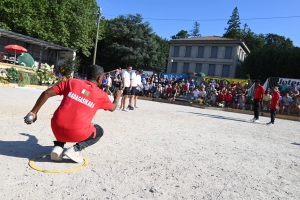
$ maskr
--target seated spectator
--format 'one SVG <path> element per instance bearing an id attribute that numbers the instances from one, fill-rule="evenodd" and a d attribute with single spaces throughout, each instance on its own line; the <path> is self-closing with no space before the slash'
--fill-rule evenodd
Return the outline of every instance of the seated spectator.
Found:
<path id="1" fill-rule="evenodd" d="M 291 90 L 290 92 L 294 95 L 296 96 L 299 95 L 299 92 L 296 86 L 294 86 Z"/>
<path id="2" fill-rule="evenodd" d="M 148 97 L 149 95 L 150 85 L 148 81 L 144 86 L 143 91 L 143 95 Z"/>
<path id="3" fill-rule="evenodd" d="M 201 92 L 197 89 L 199 88 L 195 88 L 193 92 L 193 99 L 196 100 L 199 98 L 199 93 Z"/>
<path id="4" fill-rule="evenodd" d="M 194 79 L 192 79 L 189 84 L 190 90 L 191 91 L 193 91 L 195 87 Z"/>
<path id="5" fill-rule="evenodd" d="M 171 84 L 170 84 L 166 86 L 166 98 L 169 99 L 171 98 L 172 94 L 172 88 Z"/>
<path id="6" fill-rule="evenodd" d="M 155 94 L 155 98 L 161 98 L 161 97 L 163 93 L 163 89 L 161 84 L 159 84 L 156 90 Z"/>
<path id="7" fill-rule="evenodd" d="M 234 80 L 230 85 L 231 88 L 235 88 L 237 84 L 236 84 Z"/>
<path id="8" fill-rule="evenodd" d="M 238 109 L 239 98 L 239 94 L 237 93 L 236 92 L 233 96 L 233 107 L 234 109 Z"/>
<path id="9" fill-rule="evenodd" d="M 149 93 L 149 97 L 154 97 L 155 94 L 157 90 L 157 85 L 155 84 L 153 84 L 150 89 Z"/>
<path id="10" fill-rule="evenodd" d="M 237 109 L 240 109 L 245 110 L 245 108 L 246 98 L 244 94 L 239 94 L 238 102 Z"/>
<path id="11" fill-rule="evenodd" d="M 225 89 L 221 89 L 223 90 L 219 93 L 218 98 L 218 103 L 220 103 L 224 104 L 225 102 L 226 90 Z"/>
<path id="12" fill-rule="evenodd" d="M 216 83 L 215 88 L 217 91 L 218 92 L 220 92 L 221 89 L 218 83 L 217 85 Z"/>
<path id="13" fill-rule="evenodd" d="M 283 114 L 285 108 L 286 110 L 287 108 L 287 114 L 290 115 L 290 113 L 291 105 L 293 101 L 292 97 L 289 96 L 289 93 L 286 93 L 285 96 L 282 97 L 282 103 L 281 114 Z"/>
<path id="14" fill-rule="evenodd" d="M 284 94 L 288 92 L 288 89 L 289 85 L 288 87 L 286 80 L 285 82 L 284 80 L 282 85 L 280 85 L 280 91 L 281 95 L 286 95 Z"/>
<path id="15" fill-rule="evenodd" d="M 209 105 L 214 106 L 216 105 L 217 97 L 218 99 L 218 94 L 216 89 L 214 89 L 210 96 L 209 95 L 208 101 L 207 101 Z"/>
<path id="16" fill-rule="evenodd" d="M 206 93 L 205 89 L 203 88 L 202 88 L 199 93 L 199 98 L 203 99 L 203 102 L 205 102 L 207 94 Z"/>
<path id="17" fill-rule="evenodd" d="M 230 91 L 228 91 L 225 96 L 225 106 L 230 107 L 232 103 L 233 99 L 233 97 Z"/>
<path id="18" fill-rule="evenodd" d="M 297 95 L 296 98 L 296 104 L 294 109 L 294 113 L 298 113 L 299 116 L 300 112 L 300 95 Z"/>
<path id="19" fill-rule="evenodd" d="M 272 97 L 269 91 L 270 90 L 266 90 L 264 94 L 263 95 L 263 110 L 269 110 L 269 108 Z"/>

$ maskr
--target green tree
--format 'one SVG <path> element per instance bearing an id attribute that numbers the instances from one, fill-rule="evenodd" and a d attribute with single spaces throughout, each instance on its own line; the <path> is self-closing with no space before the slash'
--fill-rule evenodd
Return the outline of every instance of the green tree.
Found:
<path id="1" fill-rule="evenodd" d="M 64 0 L 60 1 L 56 0 L 51 1 L 45 0 L 20 0 L 16 1 L 12 0 L 0 0 L 0 28 L 13 31 L 19 33 L 68 47 L 80 51 L 85 55 L 90 55 L 90 48 L 94 46 L 95 35 L 96 31 L 96 13 L 98 10 L 97 4 L 95 0 L 68 0 L 70 1 Z M 100 40 L 101 38 L 101 33 L 104 29 L 100 27 Z"/>
<path id="2" fill-rule="evenodd" d="M 170 46 L 167 39 L 164 39 L 157 35 L 155 35 L 154 40 L 155 38 L 155 42 L 158 44 L 157 53 L 157 61 L 155 61 L 153 65 L 155 66 L 154 68 L 159 71 L 163 72 L 166 71 L 167 64 L 168 62 L 168 58 L 169 50 Z"/>
<path id="3" fill-rule="evenodd" d="M 200 37 L 201 37 L 200 30 L 200 22 L 199 24 L 196 20 L 193 25 L 193 29 L 189 32 L 191 33 L 190 36 L 195 38 Z"/>
<path id="4" fill-rule="evenodd" d="M 191 35 L 188 34 L 188 31 L 184 30 L 179 31 L 176 35 L 171 36 L 172 39 L 180 39 L 187 38 Z"/>
<path id="5" fill-rule="evenodd" d="M 142 16 L 138 14 L 134 15 L 128 14 L 130 15 L 122 15 L 114 19 L 108 20 L 108 26 L 105 32 L 105 40 L 100 41 L 98 46 L 97 55 L 97 63 L 105 67 L 105 71 L 109 71 L 120 67 L 124 68 L 129 65 L 133 65 L 133 67 L 139 67 L 143 66 L 154 67 L 159 69 L 162 67 L 160 63 L 159 65 L 158 59 L 160 55 L 159 45 L 155 39 L 155 35 L 149 23 L 150 22 L 143 22 Z"/>
<path id="6" fill-rule="evenodd" d="M 240 38 L 241 32 L 240 24 L 241 24 L 239 16 L 238 8 L 236 7 L 235 7 L 230 18 L 227 23 L 228 24 L 228 28 L 225 28 L 225 32 L 226 31 L 223 36 L 223 37 L 232 38 Z"/>
<path id="7" fill-rule="evenodd" d="M 279 50 L 290 49 L 294 47 L 293 42 L 288 38 L 283 37 L 285 36 L 276 35 L 278 34 L 273 34 L 269 33 L 268 35 L 267 33 L 265 37 L 266 45 L 269 47 L 275 48 Z"/>
<path id="8" fill-rule="evenodd" d="M 244 24 L 244 27 L 241 33 L 240 37 L 245 44 L 246 44 L 250 51 L 261 48 L 265 45 L 265 36 L 262 34 L 256 34 L 249 28 L 247 24 Z"/>
<path id="9" fill-rule="evenodd" d="M 273 34 L 267 34 L 265 37 L 265 45 L 261 48 L 254 49 L 246 58 L 241 67 L 244 75 L 248 74 L 254 78 L 259 78 L 265 80 L 270 77 L 281 77 L 300 78 L 300 48 L 296 47 L 293 47 L 293 42 L 289 39 L 285 39 L 285 37 Z"/>

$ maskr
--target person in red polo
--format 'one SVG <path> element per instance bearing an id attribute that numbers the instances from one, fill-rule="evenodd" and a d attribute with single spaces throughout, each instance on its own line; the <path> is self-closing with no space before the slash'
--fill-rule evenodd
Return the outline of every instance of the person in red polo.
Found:
<path id="1" fill-rule="evenodd" d="M 259 122 L 259 108 L 262 103 L 264 91 L 264 87 L 260 85 L 260 80 L 256 79 L 258 80 L 255 80 L 254 96 L 253 100 L 254 102 L 253 101 L 254 111 L 254 118 L 250 121 L 255 122 Z"/>
<path id="2" fill-rule="evenodd" d="M 54 135 L 57 141 L 54 141 L 54 147 L 50 155 L 52 161 L 61 161 L 65 143 L 68 142 L 76 142 L 76 144 L 67 149 L 64 154 L 72 160 L 78 163 L 84 161 L 80 153 L 83 149 L 94 144 L 99 141 L 103 134 L 103 129 L 99 125 L 91 123 L 94 116 L 99 109 L 114 111 L 122 94 L 120 90 L 115 93 L 113 104 L 109 99 L 107 93 L 99 88 L 101 86 L 104 73 L 103 68 L 97 65 L 91 65 L 86 69 L 87 75 L 86 73 L 87 80 L 74 79 L 70 79 L 53 86 L 42 93 L 34 106 L 24 119 L 25 124 L 31 124 L 37 120 L 37 113 L 48 98 L 58 95 L 64 95 L 61 103 L 55 112 L 51 120 L 51 127 Z M 30 121 L 26 120 L 28 115 L 33 116 L 34 120 Z"/>
<path id="3" fill-rule="evenodd" d="M 272 91 L 272 97 L 270 105 L 271 122 L 267 123 L 268 126 L 274 126 L 275 116 L 276 116 L 276 112 L 279 106 L 280 98 L 279 88 L 278 87 L 274 87 Z"/>

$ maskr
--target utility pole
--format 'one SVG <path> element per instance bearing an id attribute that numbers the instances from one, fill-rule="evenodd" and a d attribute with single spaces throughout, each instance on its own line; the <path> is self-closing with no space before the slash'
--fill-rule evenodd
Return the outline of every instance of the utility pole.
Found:
<path id="1" fill-rule="evenodd" d="M 97 46 L 98 40 L 98 36 L 99 28 L 101 13 L 101 7 L 98 7 L 98 14 L 97 12 L 98 17 L 97 28 L 96 37 L 94 50 L 93 61 L 93 65 L 95 65 L 96 59 Z"/>

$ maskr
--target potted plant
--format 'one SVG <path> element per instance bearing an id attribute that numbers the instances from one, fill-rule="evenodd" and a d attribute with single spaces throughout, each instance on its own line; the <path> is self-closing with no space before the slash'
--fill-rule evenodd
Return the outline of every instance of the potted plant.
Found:
<path id="1" fill-rule="evenodd" d="M 17 83 L 19 82 L 20 72 L 15 68 L 14 67 L 6 69 L 7 75 L 8 78 L 10 83 Z"/>

